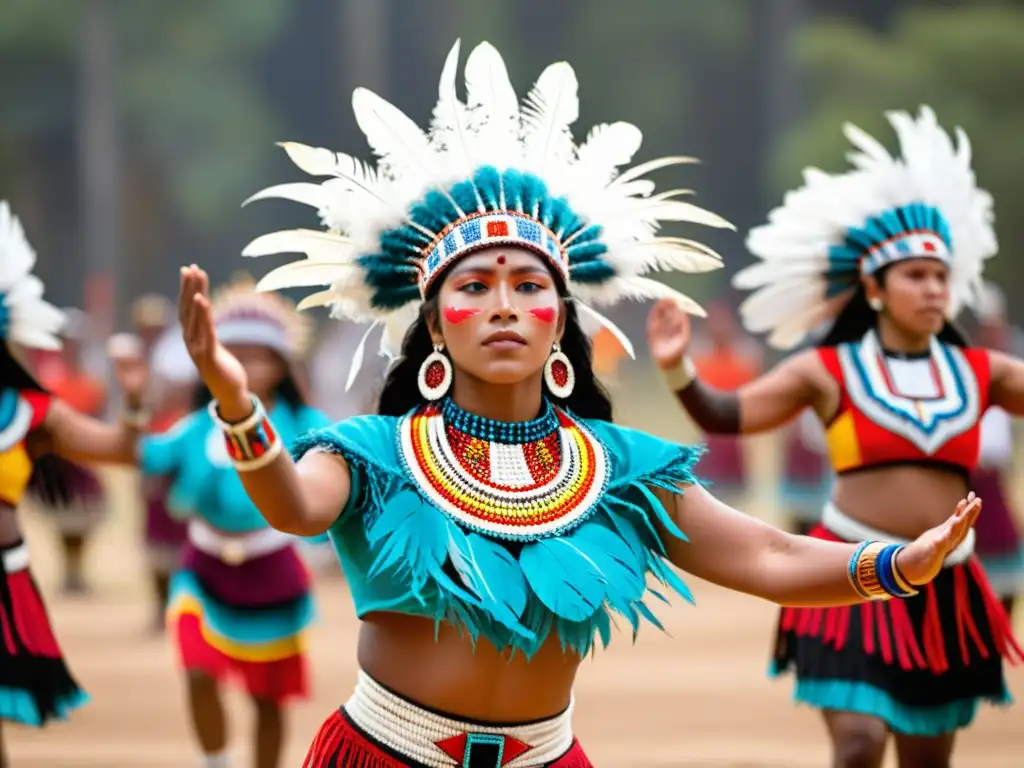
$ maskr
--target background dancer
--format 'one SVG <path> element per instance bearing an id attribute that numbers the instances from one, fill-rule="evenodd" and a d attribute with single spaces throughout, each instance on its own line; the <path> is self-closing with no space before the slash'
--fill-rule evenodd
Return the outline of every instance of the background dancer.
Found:
<path id="1" fill-rule="evenodd" d="M 569 131 L 578 111 L 575 74 L 564 61 L 545 69 L 521 111 L 499 53 L 483 43 L 466 62 L 467 107 L 454 97 L 459 45 L 445 62 L 433 129 L 428 137 L 397 109 L 363 88 L 352 98 L 358 122 L 381 158 L 377 171 L 343 154 L 286 143 L 290 156 L 311 175 L 333 177 L 324 184 L 285 184 L 260 194 L 298 199 L 317 208 L 330 232 L 303 230 L 268 234 L 249 245 L 246 254 L 306 251 L 312 258 L 281 266 L 262 281 L 267 289 L 314 283 L 332 286 L 303 303 L 331 303 L 336 314 L 382 325 L 383 352 L 402 355 L 390 371 L 375 415 L 351 419 L 299 440 L 294 463 L 239 363 L 219 340 L 204 273 L 194 266 L 182 271 L 181 314 L 188 349 L 216 401 L 217 415 L 245 489 L 274 527 L 305 536 L 330 531 L 363 624 L 358 652 L 361 671 L 353 697 L 325 723 L 307 758 L 306 766 L 590 766 L 571 730 L 572 689 L 577 667 L 597 639 L 609 642 L 613 609 L 636 630 L 644 617 L 658 624 L 644 601 L 648 573 L 679 595 L 690 593 L 663 557 L 697 575 L 738 590 L 793 604 L 840 604 L 909 591 L 938 572 L 944 555 L 966 534 L 979 504 L 960 501 L 953 517 L 906 548 L 846 545 L 791 536 L 723 506 L 694 483 L 695 450 L 610 424 L 611 405 L 593 375 L 589 346 L 577 314 L 594 315 L 586 297 L 610 304 L 627 296 L 668 296 L 691 308 L 691 300 L 642 275 L 656 269 L 714 267 L 719 260 L 701 246 L 653 236 L 658 218 L 724 225 L 720 218 L 654 190 L 642 176 L 666 159 L 617 173 L 639 147 L 640 131 L 622 122 L 594 130 L 586 146 L 575 148 Z M 357 373 L 365 347 L 360 343 L 353 364 Z"/>
<path id="2" fill-rule="evenodd" d="M 31 498 L 52 520 L 60 537 L 63 569 L 62 588 L 65 594 L 74 595 L 89 592 L 84 568 L 87 545 L 94 531 L 107 515 L 108 497 L 102 480 L 93 467 L 51 455 L 47 459 L 66 479 L 67 496 L 54 496 L 51 488 L 40 473 L 35 474 L 29 488 Z M 107 406 L 107 393 L 104 384 L 87 373 L 82 366 L 79 340 L 88 337 L 89 317 L 78 309 L 64 309 L 66 321 L 60 333 L 62 347 L 59 351 L 37 350 L 31 355 L 34 371 L 44 389 L 80 413 L 101 419 Z"/>
<path id="3" fill-rule="evenodd" d="M 171 313 L 173 306 L 165 297 L 158 295 L 145 295 L 136 300 L 132 309 L 133 324 L 151 369 L 151 381 L 147 398 L 153 413 L 148 432 L 165 433 L 192 410 L 197 384 L 193 369 L 165 371 L 159 364 L 154 365 L 154 350 L 162 340 L 180 336 L 180 328 L 176 327 Z M 143 476 L 140 483 L 141 501 L 144 506 L 144 545 L 153 588 L 154 603 L 153 622 L 154 630 L 163 631 L 168 601 L 170 576 L 178 566 L 187 534 L 187 524 L 170 510 L 168 497 L 172 479 L 161 476 Z"/>
<path id="4" fill-rule="evenodd" d="M 65 460 L 80 461 L 87 452 L 126 459 L 132 455 L 142 416 L 137 410 L 125 414 L 120 425 L 112 426 L 97 422 L 46 391 L 16 356 L 16 348 L 51 350 L 60 349 L 58 334 L 65 323 L 65 315 L 42 299 L 43 285 L 32 273 L 36 256 L 6 202 L 0 202 L 0 339 L 0 434 L 3 438 L 0 459 L 0 624 L 4 628 L 0 651 L 0 719 L 38 728 L 55 719 L 63 719 L 89 699 L 68 671 L 52 629 L 38 587 L 29 570 L 29 550 L 22 538 L 16 511 L 34 471 L 47 489 L 47 497 L 66 504 L 73 498 L 65 463 L 53 461 L 50 452 L 56 449 Z M 139 407 L 146 369 L 139 359 L 115 359 L 115 370 L 130 407 Z M 6 754 L 0 734 L 0 764 L 6 765 Z"/>
<path id="5" fill-rule="evenodd" d="M 1014 513 L 1015 506 L 1012 481 L 1013 449 L 1013 428 L 1009 414 L 1003 408 L 991 407 L 985 414 L 981 426 L 979 462 L 971 478 L 971 487 L 986 499 L 986 513 L 976 527 L 978 556 L 995 590 L 1011 619 L 1016 597 L 1024 587 L 1024 554 L 1018 521 Z M 1005 298 L 997 286 L 991 283 L 985 283 L 977 311 L 979 324 L 976 336 L 979 346 L 1002 351 L 1010 349 L 1010 328 L 1005 315 Z"/>
<path id="6" fill-rule="evenodd" d="M 754 434 L 777 428 L 810 407 L 826 426 L 831 464 L 839 476 L 814 537 L 831 540 L 911 540 L 943 519 L 950 504 L 965 493 L 977 460 L 981 418 L 990 405 L 1024 413 L 1024 364 L 995 351 L 970 347 L 950 321 L 975 294 L 984 260 L 996 252 L 990 196 L 975 186 L 966 135 L 959 131 L 956 147 L 925 106 L 918 117 L 891 112 L 903 155 L 892 159 L 879 143 L 852 125 L 847 127 L 855 170 L 834 177 L 809 169 L 802 188 L 788 194 L 767 224 L 752 231 L 747 245 L 761 261 L 735 277 L 736 287 L 758 290 L 740 306 L 745 325 L 751 332 L 768 332 L 772 345 L 791 348 L 828 317 L 836 320 L 818 347 L 795 355 L 736 393 L 718 393 L 696 378 L 688 357 L 689 320 L 669 303 L 659 303 L 649 317 L 651 351 L 687 411 L 704 429 L 732 434 Z M 933 584 L 909 600 L 854 608 L 784 608 L 774 650 L 774 672 L 796 671 L 795 699 L 822 710 L 838 766 L 880 766 L 889 732 L 894 732 L 901 766 L 948 765 L 957 731 L 972 723 L 980 702 L 1010 703 L 1001 660 L 1022 657 L 1007 618 L 975 558 L 973 531 Z"/>
<path id="7" fill-rule="evenodd" d="M 188 537 L 180 568 L 171 579 L 168 609 L 181 665 L 187 674 L 188 702 L 194 731 L 202 751 L 204 768 L 228 766 L 228 734 L 220 686 L 227 678 L 238 677 L 255 708 L 254 740 L 256 768 L 277 767 L 284 738 L 283 705 L 308 693 L 304 634 L 315 616 L 308 574 L 297 553 L 297 538 L 271 529 L 248 498 L 231 464 L 240 446 L 226 445 L 207 407 L 209 392 L 200 387 L 199 408 L 162 435 L 147 436 L 140 445 L 140 466 L 145 476 L 171 478 L 169 502 L 176 514 L 188 514 Z M 213 299 L 212 320 L 236 370 L 267 406 L 284 441 L 329 422 L 326 417 L 306 405 L 291 369 L 306 351 L 310 338 L 309 322 L 284 298 L 256 293 L 251 279 L 240 279 L 220 290 Z M 176 344 L 158 348 L 153 367 L 169 372 L 193 370 L 179 335 Z"/>

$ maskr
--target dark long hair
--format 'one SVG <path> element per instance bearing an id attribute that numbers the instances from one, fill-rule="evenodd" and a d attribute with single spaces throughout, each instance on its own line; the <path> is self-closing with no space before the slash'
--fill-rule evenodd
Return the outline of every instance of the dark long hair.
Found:
<path id="1" fill-rule="evenodd" d="M 68 505 L 73 498 L 71 477 L 67 470 L 67 464 L 52 452 L 52 437 L 38 433 L 28 435 L 29 453 L 32 463 L 32 475 L 28 486 L 46 503 L 56 506 Z M 0 342 L 0 388 L 49 394 L 30 372 L 22 365 L 12 353 L 6 342 Z"/>
<path id="2" fill-rule="evenodd" d="M 877 325 L 877 314 L 868 303 L 865 289 L 861 284 L 836 318 L 827 334 L 817 346 L 834 347 L 840 344 L 860 341 L 866 332 Z M 941 342 L 965 348 L 970 344 L 967 334 L 952 322 L 947 320 L 937 337 Z M 884 267 L 874 274 L 879 285 L 884 287 L 888 267 Z"/>
<path id="3" fill-rule="evenodd" d="M 377 412 L 382 415 L 400 416 L 421 405 L 425 402 L 419 391 L 417 380 L 422 361 L 434 350 L 427 319 L 437 314 L 437 299 L 436 295 L 423 302 L 419 316 L 407 333 L 403 342 L 401 356 L 390 369 L 379 397 Z M 580 326 L 576 309 L 571 301 L 567 301 L 565 326 L 560 348 L 570 361 L 575 374 L 575 385 L 569 397 L 563 400 L 548 395 L 555 404 L 583 418 L 612 421 L 612 405 L 609 395 L 594 374 L 592 362 L 592 346 L 589 338 Z"/>

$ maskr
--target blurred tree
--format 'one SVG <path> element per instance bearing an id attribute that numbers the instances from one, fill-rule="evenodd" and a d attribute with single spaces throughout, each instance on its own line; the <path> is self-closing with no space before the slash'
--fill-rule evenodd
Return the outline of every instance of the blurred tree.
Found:
<path id="1" fill-rule="evenodd" d="M 290 6 L 286 0 L 221 0 L 168 3 L 157 0 L 114 0 L 117 108 L 123 172 L 126 251 L 131 269 L 151 271 L 161 257 L 183 260 L 170 254 L 182 246 L 192 249 L 191 258 L 226 249 L 237 254 L 242 219 L 237 213 L 239 203 L 261 185 L 266 164 L 274 157 L 272 143 L 280 137 L 277 116 L 262 87 L 258 64 L 282 28 Z M 56 0 L 8 0 L 0 5 L 0 64 L 9 75 L 0 80 L 0 94 L 5 116 L 0 127 L 0 173 L 9 178 L 32 176 L 31 166 L 46 161 L 53 150 L 73 151 L 78 40 L 84 5 Z M 44 201 L 37 196 L 30 209 L 46 208 L 49 235 L 37 246 L 43 254 L 47 244 L 60 253 L 73 253 L 79 227 L 75 205 L 61 189 L 74 187 L 67 163 L 53 164 L 43 170 L 50 179 Z"/>
<path id="2" fill-rule="evenodd" d="M 905 8 L 885 34 L 833 19 L 809 25 L 798 38 L 796 54 L 808 87 L 808 113 L 777 149 L 772 176 L 777 194 L 799 183 L 799 169 L 812 164 L 834 173 L 846 169 L 844 156 L 849 147 L 840 129 L 845 120 L 852 122 L 881 140 L 893 152 L 896 137 L 882 113 L 892 109 L 916 110 L 920 104 L 930 104 L 947 131 L 962 125 L 972 140 L 974 164 L 979 184 L 995 195 L 999 241 L 1003 254 L 1015 254 L 1024 248 L 1024 220 L 1012 212 L 1024 189 L 1020 170 L 1024 165 L 1024 103 L 1019 95 L 1024 91 L 1024 10 L 1020 3 L 980 1 L 955 7 L 931 7 L 921 4 Z M 1022 279 L 1024 272 L 1015 258 L 1001 257 L 989 262 L 989 276 L 1006 284 Z M 1024 307 L 1011 308 L 1017 322 L 1024 320 Z"/>

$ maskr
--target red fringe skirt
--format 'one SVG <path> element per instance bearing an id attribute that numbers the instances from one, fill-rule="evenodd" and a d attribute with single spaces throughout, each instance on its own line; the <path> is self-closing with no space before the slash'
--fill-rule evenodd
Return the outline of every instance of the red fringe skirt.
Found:
<path id="1" fill-rule="evenodd" d="M 973 557 L 961 565 L 946 568 L 914 598 L 831 608 L 785 608 L 781 611 L 773 657 L 773 675 L 791 669 L 797 675 L 796 699 L 823 709 L 858 712 L 881 717 L 897 732 L 928 736 L 951 732 L 970 723 L 981 700 L 999 704 L 1011 702 L 1003 674 L 1003 658 L 1015 663 L 1024 660 L 1024 653 L 1012 633 L 1010 622 L 978 561 Z M 842 540 L 820 525 L 809 535 L 832 541 Z"/>
<path id="2" fill-rule="evenodd" d="M 80 688 L 67 669 L 38 589 L 28 567 L 27 552 L 20 542 L 0 549 L 0 719 L 38 727 L 53 719 L 66 719 L 70 711 L 88 702 L 88 696 Z"/>
<path id="3" fill-rule="evenodd" d="M 326 720 L 318 732 L 303 764 L 303 768 L 428 768 L 421 763 L 411 761 L 376 741 L 360 729 L 346 714 L 343 709 L 339 709 Z M 536 768 L 594 768 L 578 741 L 574 740 L 569 750 L 555 761 Z M 451 764 L 473 768 L 500 768 L 515 758 L 507 756 L 500 763 L 494 758 L 487 760 L 466 755 L 461 762 Z"/>

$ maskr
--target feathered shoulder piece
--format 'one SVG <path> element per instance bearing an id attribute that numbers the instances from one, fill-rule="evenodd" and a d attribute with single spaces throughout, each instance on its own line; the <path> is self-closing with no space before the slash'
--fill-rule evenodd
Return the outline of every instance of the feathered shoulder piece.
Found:
<path id="1" fill-rule="evenodd" d="M 503 242 L 526 248 L 546 259 L 584 314 L 595 314 L 590 305 L 609 305 L 625 298 L 674 298 L 687 312 L 702 313 L 695 302 L 646 276 L 656 270 L 699 272 L 719 268 L 721 259 L 715 252 L 692 240 L 655 236 L 661 221 L 692 222 L 715 227 L 731 227 L 721 218 L 679 198 L 688 191 L 671 190 L 655 194 L 648 172 L 692 159 L 668 156 L 625 169 L 641 145 L 641 130 L 625 122 L 597 125 L 577 147 L 570 130 L 579 113 L 576 72 L 565 61 L 548 66 L 520 105 L 499 52 L 486 42 L 473 49 L 465 65 L 466 100 L 455 92 L 460 48 L 457 41 L 444 64 L 431 126 L 424 131 L 396 107 L 365 88 L 353 94 L 354 116 L 378 159 L 376 168 L 346 154 L 288 142 L 282 147 L 304 172 L 327 179 L 320 183 L 288 183 L 263 190 L 249 199 L 285 198 L 315 207 L 328 231 L 296 230 L 267 234 L 250 243 L 243 254 L 253 256 L 289 252 L 305 253 L 306 259 L 276 268 L 259 283 L 262 290 L 302 286 L 330 286 L 300 302 L 300 308 L 330 304 L 333 316 L 384 325 L 381 352 L 395 357 L 404 335 L 434 283 L 454 261 L 478 249 Z M 366 337 L 355 353 L 353 369 L 359 368 Z M 622 333 L 601 319 L 630 350 Z"/>
<path id="2" fill-rule="evenodd" d="M 47 350 L 57 350 L 62 346 L 58 335 L 65 324 L 65 315 L 42 298 L 44 290 L 43 284 L 32 272 L 36 262 L 36 254 L 27 240 L 21 224 L 6 201 L 0 201 L 0 339 L 9 340 L 25 347 Z"/>
<path id="3" fill-rule="evenodd" d="M 886 113 L 899 139 L 900 155 L 892 157 L 878 141 L 850 123 L 843 130 L 855 149 L 847 156 L 854 169 L 834 176 L 811 167 L 804 171 L 804 185 L 786 195 L 781 206 L 771 212 L 767 223 L 751 230 L 746 244 L 759 261 L 735 275 L 733 286 L 754 292 L 741 306 L 741 314 L 748 331 L 770 334 L 767 341 L 776 348 L 790 348 L 800 343 L 810 331 L 839 314 L 862 277 L 898 260 L 921 257 L 939 258 L 950 266 L 950 319 L 978 299 L 984 260 L 997 253 L 992 197 L 976 185 L 969 140 L 961 129 L 956 130 L 956 144 L 938 124 L 933 110 L 923 105 L 917 118 L 905 112 Z"/>
<path id="4" fill-rule="evenodd" d="M 297 313 L 295 304 L 282 295 L 259 292 L 256 288 L 256 282 L 248 273 L 238 272 L 230 282 L 216 289 L 211 296 L 212 309 L 219 339 L 226 343 L 263 343 L 277 349 L 289 359 L 299 359 L 308 352 L 313 334 L 312 322 L 308 317 Z"/>

